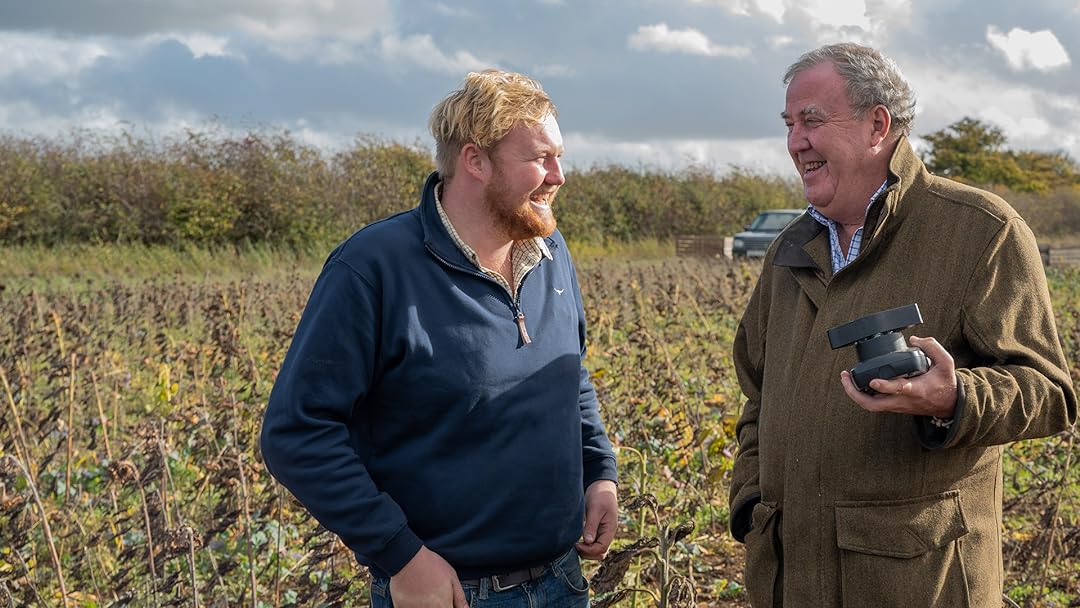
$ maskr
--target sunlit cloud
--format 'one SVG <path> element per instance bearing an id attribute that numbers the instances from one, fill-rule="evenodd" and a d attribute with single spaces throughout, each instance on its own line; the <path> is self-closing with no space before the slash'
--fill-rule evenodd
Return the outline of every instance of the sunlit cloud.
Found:
<path id="1" fill-rule="evenodd" d="M 667 171 L 678 170 L 687 166 L 703 167 L 720 175 L 736 168 L 761 173 L 795 176 L 795 171 L 787 153 L 784 137 L 743 139 L 657 139 L 633 142 L 621 141 L 574 132 L 564 134 L 567 165 L 578 171 L 612 164 Z M 726 159 L 719 164 L 716 159 Z"/>
<path id="2" fill-rule="evenodd" d="M 653 50 L 665 53 L 681 53 L 710 56 L 744 57 L 750 54 L 750 48 L 741 46 L 723 46 L 712 43 L 707 36 L 698 30 L 691 28 L 673 30 L 668 27 L 666 23 L 640 26 L 637 31 L 629 37 L 628 44 L 629 48 L 641 51 Z"/>
<path id="3" fill-rule="evenodd" d="M 987 27 L 986 38 L 990 44 L 1004 55 L 1010 68 L 1019 71 L 1030 69 L 1046 72 L 1069 66 L 1071 62 L 1068 54 L 1055 35 L 1049 29 L 1032 32 L 1019 28 L 1013 28 L 1006 34 L 994 25 Z"/>
<path id="4" fill-rule="evenodd" d="M 174 40 L 185 46 L 191 52 L 193 57 L 197 59 L 204 57 L 220 57 L 233 56 L 240 57 L 240 55 L 230 50 L 228 37 L 195 32 L 197 33 L 190 33 L 154 34 L 144 38 L 149 45 L 156 45 L 167 40 Z"/>
<path id="5" fill-rule="evenodd" d="M 66 39 L 47 34 L 8 32 L 0 32 L 0 57 L 4 57 L 0 64 L 0 80 L 16 77 L 35 83 L 41 83 L 70 80 L 74 75 L 93 65 L 98 61 L 112 54 L 109 42 L 92 39 Z"/>
<path id="6" fill-rule="evenodd" d="M 437 2 L 432 5 L 433 10 L 437 13 L 443 16 L 453 18 L 465 18 L 472 17 L 473 13 L 467 9 L 459 7 L 451 6 L 442 2 Z"/>
<path id="7" fill-rule="evenodd" d="M 915 122 L 914 131 L 921 135 L 939 130 L 966 116 L 991 123 L 1002 129 L 1009 147 L 1015 149 L 1063 149 L 1075 158 L 1080 158 L 1080 99 L 1033 87 L 1025 83 L 1015 82 L 986 73 L 961 73 L 944 66 L 914 65 L 904 72 L 918 95 L 920 109 Z"/>
<path id="8" fill-rule="evenodd" d="M 395 35 L 387 35 L 381 39 L 379 51 L 384 61 L 390 64 L 406 63 L 424 68 L 431 71 L 453 75 L 462 75 L 470 71 L 480 70 L 496 66 L 494 62 L 481 59 L 469 52 L 460 50 L 452 53 L 447 53 L 438 48 L 430 34 L 421 34 L 401 38 Z"/>
<path id="9" fill-rule="evenodd" d="M 736 15 L 749 16 L 760 13 L 767 15 L 777 22 L 782 21 L 785 8 L 785 0 L 689 0 L 693 4 L 701 4 L 721 7 Z"/>

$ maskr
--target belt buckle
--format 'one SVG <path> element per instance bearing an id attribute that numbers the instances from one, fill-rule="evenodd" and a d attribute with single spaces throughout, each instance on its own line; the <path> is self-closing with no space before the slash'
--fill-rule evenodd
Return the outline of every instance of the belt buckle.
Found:
<path id="1" fill-rule="evenodd" d="M 500 581 L 500 577 L 498 575 L 494 575 L 490 577 L 492 582 L 492 587 L 495 592 L 501 592 L 518 587 L 523 583 L 519 582 L 503 586 Z"/>

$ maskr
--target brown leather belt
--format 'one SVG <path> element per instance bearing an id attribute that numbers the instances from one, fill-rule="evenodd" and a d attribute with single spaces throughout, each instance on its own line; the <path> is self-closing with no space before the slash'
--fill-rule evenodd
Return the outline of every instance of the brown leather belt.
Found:
<path id="1" fill-rule="evenodd" d="M 489 576 L 476 579 L 461 579 L 462 585 L 480 587 L 485 580 L 490 580 L 491 587 L 494 591 L 499 592 L 505 591 L 519 586 L 525 583 L 541 578 L 549 568 L 549 564 L 535 567 L 513 571 L 505 574 Z"/>

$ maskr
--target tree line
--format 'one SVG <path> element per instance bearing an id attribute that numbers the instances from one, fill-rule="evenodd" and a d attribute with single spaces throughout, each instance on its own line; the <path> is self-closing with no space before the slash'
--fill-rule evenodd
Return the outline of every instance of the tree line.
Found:
<path id="1" fill-rule="evenodd" d="M 330 154 L 300 141 L 287 132 L 254 131 L 238 136 L 225 136 L 209 131 L 189 131 L 183 136 L 159 142 L 125 133 L 114 137 L 80 133 L 61 139 L 0 136 L 0 244 L 122 243 L 219 245 L 248 242 L 296 247 L 337 241 L 365 224 L 415 205 L 423 180 L 433 168 L 431 151 L 423 146 L 361 135 L 347 148 Z M 797 180 L 734 168 L 722 174 L 700 165 L 672 172 L 655 168 L 606 165 L 571 171 L 556 203 L 560 228 L 571 239 L 590 242 L 631 241 L 647 238 L 664 239 L 683 233 L 732 234 L 740 229 L 762 209 L 805 206 Z M 943 130 L 922 137 L 933 147 L 923 155 L 932 172 L 992 189 L 1013 203 L 1041 238 L 1080 233 L 1080 167 L 1065 154 L 1009 150 L 1000 128 L 966 117 Z"/>

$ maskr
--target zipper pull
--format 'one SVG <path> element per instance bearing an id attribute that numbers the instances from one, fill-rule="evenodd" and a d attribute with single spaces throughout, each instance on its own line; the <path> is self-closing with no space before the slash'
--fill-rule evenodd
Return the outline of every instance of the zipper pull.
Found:
<path id="1" fill-rule="evenodd" d="M 524 344 L 530 344 L 531 340 L 528 334 L 525 322 L 525 316 L 520 310 L 517 314 L 516 319 L 520 335 L 521 338 Z"/>

